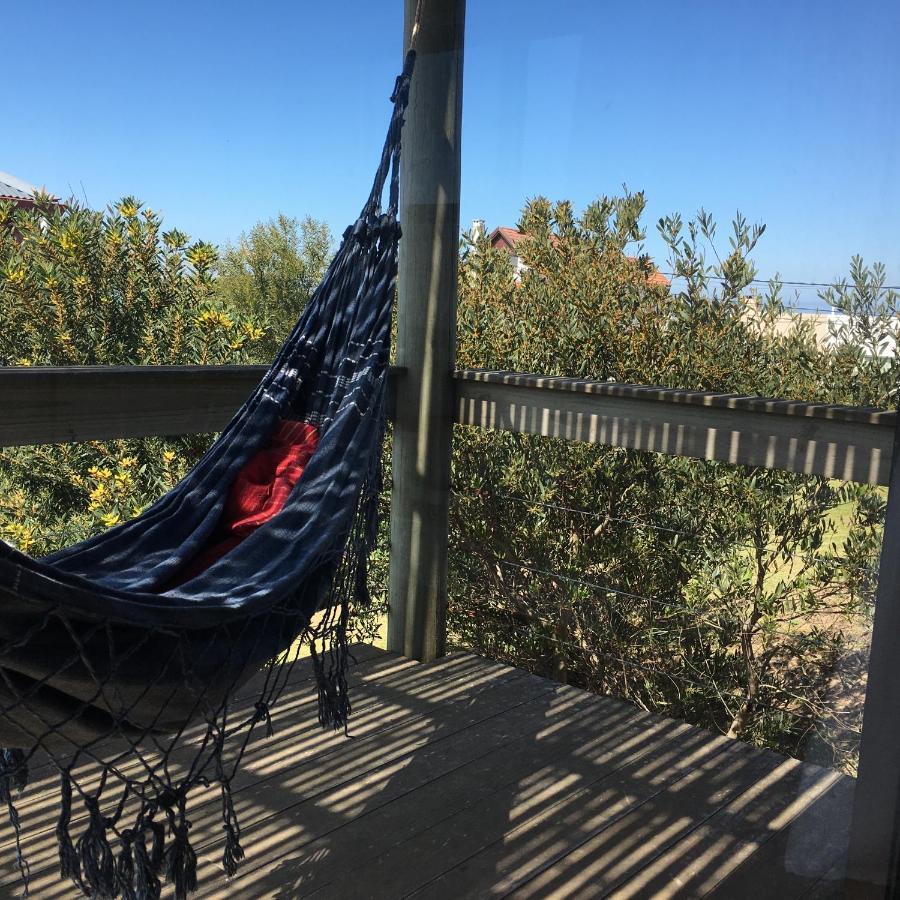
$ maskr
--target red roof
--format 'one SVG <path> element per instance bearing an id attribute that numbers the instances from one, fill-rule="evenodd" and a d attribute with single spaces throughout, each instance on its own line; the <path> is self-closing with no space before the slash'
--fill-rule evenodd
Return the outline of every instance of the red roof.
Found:
<path id="1" fill-rule="evenodd" d="M 491 233 L 489 238 L 492 248 L 505 250 L 512 255 L 519 241 L 525 237 L 524 233 L 512 228 L 501 226 L 494 229 Z M 660 286 L 669 287 L 671 283 L 667 277 L 655 269 L 647 277 L 647 284 L 651 286 Z M 554 234 L 551 239 L 554 244 L 559 240 Z M 628 256 L 629 260 L 636 261 L 636 257 Z"/>
<path id="2" fill-rule="evenodd" d="M 503 249 L 514 250 L 517 244 L 525 235 L 521 232 L 512 228 L 500 226 L 494 229 L 489 238 L 491 245 L 496 249 Z"/>
<path id="3" fill-rule="evenodd" d="M 647 278 L 647 284 L 651 286 L 658 286 L 669 287 L 671 284 L 671 280 L 666 276 L 660 272 L 654 269 L 654 271 L 649 274 Z"/>

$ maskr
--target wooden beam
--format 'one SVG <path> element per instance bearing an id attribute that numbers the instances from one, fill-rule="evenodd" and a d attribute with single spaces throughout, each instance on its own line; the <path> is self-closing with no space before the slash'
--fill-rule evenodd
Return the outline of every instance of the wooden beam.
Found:
<path id="1" fill-rule="evenodd" d="M 900 566 L 900 424 L 899 420 L 894 435 L 894 452 L 881 553 L 870 651 L 857 783 L 855 792 L 845 890 L 846 896 L 857 900 L 896 897 L 900 888 Z"/>
<path id="2" fill-rule="evenodd" d="M 460 370 L 452 378 L 456 396 L 452 417 L 457 423 L 780 469 L 887 485 L 891 466 L 895 412 L 562 378 L 480 370 Z M 0 368 L 0 446 L 213 432 L 222 428 L 262 377 L 264 366 L 215 366 L 147 367 Z M 389 415 L 393 416 L 398 370 L 391 370 L 389 384 Z"/>
<path id="3" fill-rule="evenodd" d="M 447 572 L 450 453 L 453 416 L 452 385 L 455 351 L 455 317 L 459 230 L 460 149 L 465 0 L 405 0 L 405 47 L 407 47 L 418 5 L 422 4 L 409 106 L 403 133 L 400 219 L 404 236 L 401 242 L 396 359 L 407 372 L 398 382 L 393 438 L 393 477 L 388 632 L 388 649 L 424 661 L 444 653 Z"/>
<path id="4" fill-rule="evenodd" d="M 264 366 L 136 366 L 132 367 L 66 367 L 0 368 L 0 446 L 9 446 L 216 432 L 224 427 L 267 371 Z M 389 380 L 389 413 L 396 371 L 392 369 Z"/>
<path id="5" fill-rule="evenodd" d="M 211 432 L 221 429 L 262 378 L 266 367 L 232 366 L 138 366 L 134 367 L 8 368 L 0 370 L 0 445 L 5 446 Z"/>
<path id="6" fill-rule="evenodd" d="M 481 370 L 461 370 L 452 379 L 456 394 L 453 418 L 457 423 L 773 468 L 887 485 L 890 471 L 895 412 L 828 405 Z M 222 428 L 262 377 L 265 367 L 247 366 L 0 368 L 0 446 L 213 432 Z M 389 413 L 392 417 L 399 370 L 391 370 L 389 384 Z"/>
<path id="7" fill-rule="evenodd" d="M 891 462 L 895 412 L 660 388 L 480 370 L 464 370 L 456 373 L 456 421 L 461 424 L 741 464 L 878 484 L 887 484 Z"/>

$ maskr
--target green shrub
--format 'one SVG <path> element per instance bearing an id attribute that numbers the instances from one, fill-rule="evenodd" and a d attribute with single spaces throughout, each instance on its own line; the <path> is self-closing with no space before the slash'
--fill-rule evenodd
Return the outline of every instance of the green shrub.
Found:
<path id="1" fill-rule="evenodd" d="M 527 436 L 457 429 L 453 469 L 450 628 L 460 643 L 574 684 L 625 697 L 638 705 L 796 754 L 811 751 L 814 737 L 821 759 L 852 769 L 861 705 L 837 714 L 832 698 L 844 659 L 856 650 L 867 623 L 883 505 L 879 492 L 822 479 Z M 686 280 L 680 292 L 651 283 L 649 260 L 626 254 L 630 244 L 641 241 L 641 193 L 595 202 L 577 219 L 569 204 L 536 199 L 523 212 L 517 252 L 529 267 L 517 282 L 505 254 L 492 250 L 485 238 L 465 241 L 459 273 L 459 365 L 809 400 L 851 399 L 863 403 L 858 378 L 843 359 L 850 354 L 856 367 L 875 364 L 847 348 L 818 348 L 810 326 L 797 317 L 787 326 L 777 286 L 761 297 L 747 298 L 756 274 L 749 257 L 763 230 L 737 217 L 729 255 L 707 267 L 703 250 L 715 249 L 715 225 L 703 212 L 685 227 L 677 216 L 659 223 L 673 255 L 668 264 Z"/>
<path id="2" fill-rule="evenodd" d="M 280 215 L 272 220 L 258 223 L 232 246 L 226 248 L 220 261 L 215 293 L 228 307 L 247 313 L 264 326 L 265 332 L 258 351 L 261 358 L 267 361 L 273 357 L 289 333 L 324 274 L 330 259 L 331 235 L 326 224 L 307 217 L 302 220 Z"/>

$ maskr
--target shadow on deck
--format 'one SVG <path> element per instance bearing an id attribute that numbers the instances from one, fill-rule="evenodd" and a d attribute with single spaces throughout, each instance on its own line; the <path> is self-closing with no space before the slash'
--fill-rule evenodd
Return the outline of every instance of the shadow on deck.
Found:
<path id="1" fill-rule="evenodd" d="M 210 788 L 208 802 L 194 802 L 192 836 L 199 858 L 200 898 L 305 898 L 616 897 L 828 897 L 840 894 L 853 788 L 852 779 L 641 711 L 623 702 L 597 696 L 465 653 L 422 665 L 369 647 L 359 647 L 352 677 L 354 709 L 349 737 L 320 731 L 309 667 L 299 665 L 273 714 L 275 737 L 253 741 L 233 788 L 247 857 L 237 877 L 226 883 L 219 863 L 222 832 L 218 792 Z M 51 773 L 36 772 L 19 806 L 28 839 L 32 898 L 76 897 L 71 885 L 59 881 L 53 830 L 57 813 Z M 21 893 L 9 828 L 0 832 L 4 851 L 0 895 L 12 897 Z"/>

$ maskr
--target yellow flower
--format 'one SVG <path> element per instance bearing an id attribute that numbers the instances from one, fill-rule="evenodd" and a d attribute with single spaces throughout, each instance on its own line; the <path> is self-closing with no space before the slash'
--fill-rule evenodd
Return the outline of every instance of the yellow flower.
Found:
<path id="1" fill-rule="evenodd" d="M 14 284 L 20 284 L 24 283 L 26 273 L 24 268 L 21 267 L 16 269 L 9 268 L 6 273 L 6 277 L 8 281 Z"/>
<path id="2" fill-rule="evenodd" d="M 142 514 L 146 507 L 143 505 L 135 505 L 132 510 L 132 517 L 137 517 Z"/>
<path id="3" fill-rule="evenodd" d="M 211 330 L 218 328 L 229 329 L 233 327 L 234 323 L 232 319 L 226 314 L 215 310 L 207 310 L 203 311 L 197 318 L 198 324 L 203 328 Z"/>
<path id="4" fill-rule="evenodd" d="M 29 367 L 33 365 L 32 361 L 25 357 L 17 359 L 16 363 L 18 366 L 22 366 Z"/>
<path id="5" fill-rule="evenodd" d="M 27 552 L 30 547 L 34 545 L 35 541 L 35 528 L 32 526 L 27 526 L 17 523 L 12 523 L 5 528 L 7 535 L 16 545 L 21 552 Z"/>
<path id="6" fill-rule="evenodd" d="M 137 461 L 136 457 L 130 456 L 124 456 L 120 461 L 120 466 L 123 468 L 130 468 L 136 465 Z"/>
<path id="7" fill-rule="evenodd" d="M 17 508 L 24 508 L 27 499 L 24 491 L 17 489 L 10 493 L 7 499 L 9 504 Z"/>
<path id="8" fill-rule="evenodd" d="M 112 527 L 120 522 L 120 516 L 116 511 L 102 515 L 101 520 L 106 527 Z"/>
<path id="9" fill-rule="evenodd" d="M 103 484 L 98 484 L 90 493 L 90 498 L 89 509 L 93 511 L 99 508 L 105 503 L 109 496 L 108 488 Z"/>
<path id="10" fill-rule="evenodd" d="M 130 472 L 125 471 L 115 474 L 114 481 L 116 487 L 121 490 L 125 490 L 133 484 L 133 479 Z"/>
<path id="11" fill-rule="evenodd" d="M 163 454 L 163 459 L 166 465 L 167 465 L 173 462 L 176 456 L 175 452 L 170 450 L 166 450 Z"/>

